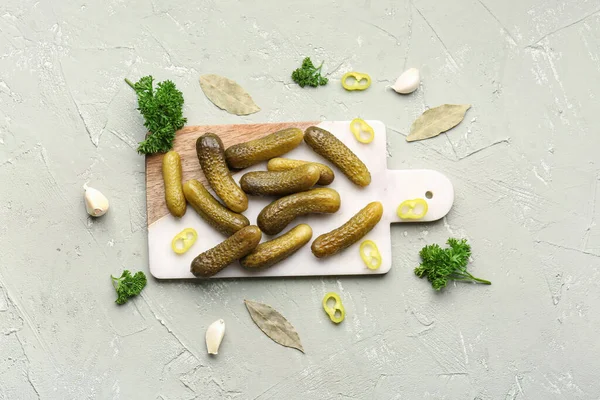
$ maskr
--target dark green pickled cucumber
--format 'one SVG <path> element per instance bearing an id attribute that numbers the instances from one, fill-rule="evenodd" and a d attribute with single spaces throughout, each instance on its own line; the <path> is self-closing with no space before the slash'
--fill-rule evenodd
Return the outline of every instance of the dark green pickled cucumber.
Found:
<path id="1" fill-rule="evenodd" d="M 274 239 L 258 245 L 251 253 L 240 260 L 240 264 L 247 268 L 268 268 L 292 255 L 310 241 L 312 237 L 312 230 L 310 226 L 305 224 L 300 224 L 285 234 Z"/>
<path id="2" fill-rule="evenodd" d="M 358 241 L 373 229 L 381 219 L 383 214 L 383 206 L 379 201 L 370 203 L 351 218 L 350 220 L 340 227 L 328 233 L 320 235 L 312 244 L 311 249 L 314 255 L 318 258 L 322 258 L 330 256 L 340 252 Z"/>
<path id="3" fill-rule="evenodd" d="M 228 236 L 233 234 L 243 228 L 249 225 L 249 221 L 244 215 L 232 212 L 217 201 L 199 181 L 195 180 L 189 180 L 183 186 L 183 191 L 185 198 L 199 215 L 210 225 L 220 232 Z"/>
<path id="4" fill-rule="evenodd" d="M 331 133 L 318 127 L 313 126 L 306 129 L 304 137 L 305 142 L 317 153 L 328 160 L 336 166 L 354 183 L 359 186 L 364 187 L 369 185 L 371 181 L 371 174 L 366 166 L 351 150 Z"/>
<path id="5" fill-rule="evenodd" d="M 225 204 L 229 209 L 240 214 L 248 208 L 248 199 L 246 195 L 237 184 L 232 177 L 225 160 L 223 143 L 219 137 L 213 133 L 206 133 L 198 138 L 196 144 L 196 150 L 201 167 L 208 182 L 217 195 Z"/>
<path id="6" fill-rule="evenodd" d="M 271 235 L 278 234 L 292 221 L 299 216 L 311 213 L 335 213 L 340 209 L 341 200 L 338 192 L 332 189 L 326 188 L 317 188 L 304 192 L 296 193 L 276 200 L 264 208 L 260 213 L 257 219 L 257 224 L 264 233 Z"/>
<path id="7" fill-rule="evenodd" d="M 320 185 L 328 185 L 332 183 L 335 177 L 333 170 L 327 166 L 323 164 L 315 162 L 282 158 L 274 158 L 268 161 L 267 168 L 270 171 L 285 171 L 291 169 L 296 168 L 302 165 L 311 164 L 316 165 L 320 170 L 320 178 L 317 183 Z"/>
<path id="8" fill-rule="evenodd" d="M 303 141 L 303 131 L 297 128 L 288 128 L 268 135 L 262 138 L 234 145 L 228 148 L 225 153 L 227 162 L 230 167 L 236 169 L 242 169 L 284 154 L 296 148 Z"/>
<path id="9" fill-rule="evenodd" d="M 307 190 L 316 184 L 320 177 L 320 169 L 315 165 L 305 164 L 291 170 L 278 172 L 270 171 L 260 171 L 250 172 L 243 175 L 240 181 L 241 188 L 246 194 L 261 196 L 287 195 Z"/>
<path id="10" fill-rule="evenodd" d="M 180 155 L 175 151 L 169 151 L 164 156 L 162 162 L 162 170 L 165 192 L 165 199 L 168 210 L 174 217 L 183 217 L 187 208 L 186 200 L 183 193 L 182 184 L 182 169 Z"/>
<path id="11" fill-rule="evenodd" d="M 192 261 L 190 270 L 195 276 L 202 277 L 209 277 L 216 274 L 235 261 L 245 256 L 255 249 L 260 242 L 262 235 L 260 230 L 257 226 L 251 225 L 243 228 L 216 246 L 200 254 Z"/>

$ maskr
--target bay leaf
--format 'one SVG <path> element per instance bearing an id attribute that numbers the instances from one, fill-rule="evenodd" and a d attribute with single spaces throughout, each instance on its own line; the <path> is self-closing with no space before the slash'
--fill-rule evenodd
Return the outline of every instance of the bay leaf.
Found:
<path id="1" fill-rule="evenodd" d="M 249 312 L 251 317 L 255 323 L 267 336 L 280 345 L 296 349 L 305 353 L 298 334 L 293 326 L 281 314 L 271 307 L 265 304 L 248 300 L 244 300 L 245 304 Z"/>
<path id="2" fill-rule="evenodd" d="M 470 104 L 455 105 L 453 104 L 445 104 L 427 110 L 412 123 L 409 135 L 405 138 L 409 142 L 431 138 L 449 130 L 458 125 L 464 118 L 467 111 L 471 106 Z"/>
<path id="3" fill-rule="evenodd" d="M 210 101 L 218 107 L 232 114 L 239 115 L 246 115 L 258 112 L 260 109 L 255 103 L 249 94 L 238 84 L 233 80 L 214 74 L 209 74 L 200 76 L 200 84 L 204 93 Z"/>

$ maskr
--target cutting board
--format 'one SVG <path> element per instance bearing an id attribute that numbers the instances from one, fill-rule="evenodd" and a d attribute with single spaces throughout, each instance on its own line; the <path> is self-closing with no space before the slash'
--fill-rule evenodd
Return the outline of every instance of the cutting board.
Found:
<path id="1" fill-rule="evenodd" d="M 349 129 L 350 121 L 299 122 L 232 125 L 194 126 L 186 127 L 177 133 L 174 149 L 181 155 L 184 181 L 197 179 L 208 186 L 199 165 L 195 149 L 196 138 L 209 131 L 220 136 L 226 148 L 234 144 L 256 139 L 285 128 L 296 127 L 303 130 L 310 126 L 316 125 L 333 133 L 353 151 L 367 166 L 372 176 L 372 183 L 364 189 L 353 184 L 336 168 L 315 153 L 304 143 L 283 157 L 322 162 L 332 167 L 336 176 L 334 181 L 329 187 L 339 191 L 342 200 L 340 210 L 334 214 L 315 214 L 302 217 L 293 221 L 282 234 L 300 223 L 307 223 L 313 228 L 313 239 L 340 226 L 371 201 L 381 201 L 384 207 L 384 214 L 381 221 L 365 238 L 337 255 L 319 260 L 311 254 L 309 243 L 292 256 L 268 269 L 257 271 L 250 271 L 243 268 L 237 262 L 229 266 L 212 278 L 347 275 L 374 275 L 387 273 L 392 265 L 390 224 L 434 221 L 444 217 L 452 207 L 454 196 L 453 186 L 447 177 L 437 171 L 420 169 L 410 170 L 388 170 L 386 159 L 386 127 L 381 121 L 367 121 L 375 130 L 375 138 L 369 145 L 358 142 Z M 149 265 L 152 276 L 161 279 L 196 279 L 190 271 L 190 264 L 197 255 L 221 242 L 226 238 L 207 224 L 189 205 L 186 214 L 180 220 L 170 215 L 165 204 L 161 165 L 163 154 L 147 156 L 146 166 Z M 428 198 L 428 213 L 419 221 L 399 219 L 396 209 L 405 199 Z M 172 237 L 189 226 L 198 231 L 198 240 L 186 254 L 178 255 L 171 250 Z M 369 239 L 375 242 L 382 257 L 382 264 L 378 270 L 370 270 L 364 265 L 358 250 L 361 241 Z M 244 214 L 254 225 L 260 211 L 274 199 L 249 196 L 249 208 Z M 266 170 L 266 162 L 233 174 L 237 182 L 244 173 L 255 170 Z M 263 234 L 263 242 L 273 238 Z"/>

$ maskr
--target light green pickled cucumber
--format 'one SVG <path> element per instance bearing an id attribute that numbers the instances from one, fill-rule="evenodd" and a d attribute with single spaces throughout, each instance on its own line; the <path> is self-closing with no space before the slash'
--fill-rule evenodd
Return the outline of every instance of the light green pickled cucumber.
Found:
<path id="1" fill-rule="evenodd" d="M 297 128 L 288 128 L 268 135 L 262 138 L 234 145 L 228 148 L 225 153 L 227 162 L 230 167 L 236 169 L 242 169 L 284 154 L 296 148 L 303 141 L 303 131 Z"/>
<path id="2" fill-rule="evenodd" d="M 209 277 L 214 275 L 235 261 L 245 256 L 255 249 L 260 242 L 262 234 L 260 230 L 257 226 L 251 225 L 241 229 L 225 240 L 216 246 L 200 254 L 192 261 L 190 270 L 195 276 L 202 277 Z"/>
<path id="3" fill-rule="evenodd" d="M 163 156 L 162 165 L 162 170 L 165 192 L 165 199 L 168 210 L 174 217 L 181 217 L 185 214 L 187 206 L 182 187 L 182 169 L 180 155 L 175 151 L 169 151 Z"/>
<path id="4" fill-rule="evenodd" d="M 287 196 L 274 201 L 264 208 L 260 213 L 257 219 L 257 224 L 264 233 L 271 235 L 278 234 L 292 221 L 299 216 L 311 213 L 335 213 L 340 209 L 341 200 L 338 192 L 332 189 L 326 188 L 317 188 Z"/>
<path id="5" fill-rule="evenodd" d="M 271 171 L 257 171 L 244 174 L 240 180 L 240 184 L 243 191 L 250 195 L 266 196 L 285 195 L 304 191 L 310 188 L 316 184 L 320 177 L 320 170 L 316 165 L 306 164 L 290 170 L 277 172 Z"/>
<path id="6" fill-rule="evenodd" d="M 233 211 L 239 213 L 245 211 L 248 207 L 248 199 L 246 195 L 237 184 L 232 177 L 225 160 L 223 143 L 219 137 L 213 133 L 206 133 L 198 138 L 196 144 L 197 155 L 202 169 L 211 187 L 228 208 Z"/>
<path id="7" fill-rule="evenodd" d="M 310 226 L 305 224 L 300 224 L 295 227 L 285 234 L 274 239 L 258 245 L 251 253 L 240 260 L 240 264 L 247 268 L 268 268 L 292 255 L 310 241 L 312 237 L 312 230 Z"/>
<path id="8" fill-rule="evenodd" d="M 226 208 L 213 197 L 204 186 L 203 184 L 196 180 L 189 180 L 183 186 L 183 191 L 185 198 L 199 215 L 210 225 L 220 232 L 228 236 L 233 234 L 243 228 L 249 225 L 249 221 L 244 215 L 236 213 Z"/>
<path id="9" fill-rule="evenodd" d="M 305 142 L 317 153 L 328 160 L 336 166 L 354 183 L 359 186 L 364 187 L 369 185 L 371 181 L 371 174 L 366 166 L 351 150 L 331 133 L 318 127 L 313 126 L 306 129 L 304 137 Z"/>
<path id="10" fill-rule="evenodd" d="M 328 233 L 320 235 L 312 244 L 311 249 L 314 255 L 318 258 L 322 258 L 330 256 L 340 252 L 358 241 L 373 229 L 381 219 L 383 214 L 383 206 L 379 201 L 370 203 L 351 218 L 350 220 L 340 227 Z"/>
<path id="11" fill-rule="evenodd" d="M 274 158 L 268 161 L 267 168 L 270 171 L 284 171 L 296 168 L 302 165 L 311 164 L 315 165 L 319 168 L 320 172 L 320 178 L 318 182 L 316 182 L 320 185 L 328 185 L 332 183 L 335 177 L 333 170 L 329 167 L 324 164 L 315 162 L 282 158 Z"/>

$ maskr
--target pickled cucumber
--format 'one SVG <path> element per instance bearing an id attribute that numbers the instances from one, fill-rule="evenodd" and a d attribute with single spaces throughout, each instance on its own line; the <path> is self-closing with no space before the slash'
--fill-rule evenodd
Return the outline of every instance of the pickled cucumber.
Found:
<path id="1" fill-rule="evenodd" d="M 240 180 L 241 187 L 244 192 L 250 195 L 266 196 L 273 195 L 287 195 L 307 190 L 316 184 L 320 177 L 320 170 L 316 165 L 306 164 L 290 170 L 277 172 L 271 171 L 257 171 L 244 174 Z"/>
<path id="2" fill-rule="evenodd" d="M 312 244 L 311 249 L 314 255 L 318 258 L 322 258 L 330 256 L 340 252 L 358 241 L 374 228 L 381 219 L 383 214 L 383 206 L 379 201 L 370 203 L 351 218 L 350 220 L 340 227 L 328 233 L 320 235 Z"/>
<path id="3" fill-rule="evenodd" d="M 267 168 L 270 171 L 283 171 L 291 169 L 298 167 L 302 165 L 311 164 L 316 165 L 320 170 L 320 177 L 317 183 L 320 185 L 328 185 L 332 183 L 335 177 L 333 170 L 327 166 L 323 164 L 314 162 L 290 159 L 282 158 L 274 158 L 268 161 Z"/>
<path id="4" fill-rule="evenodd" d="M 277 238 L 258 245 L 251 253 L 240 260 L 240 264 L 247 268 L 268 268 L 292 255 L 312 239 L 312 230 L 310 226 L 305 224 L 300 224 L 293 228 L 285 234 Z"/>
<path id="5" fill-rule="evenodd" d="M 232 177 L 225 160 L 223 143 L 219 137 L 213 133 L 206 133 L 197 139 L 196 148 L 199 161 L 202 169 L 211 187 L 228 208 L 235 212 L 240 213 L 246 210 L 248 206 L 248 199 L 246 195 L 237 184 Z"/>
<path id="6" fill-rule="evenodd" d="M 249 221 L 244 215 L 233 212 L 225 207 L 214 198 L 208 191 L 203 184 L 196 180 L 189 180 L 183 186 L 183 191 L 185 198 L 199 215 L 210 225 L 220 232 L 228 236 L 233 234 L 243 228 L 249 225 Z"/>
<path id="7" fill-rule="evenodd" d="M 234 145 L 228 148 L 225 153 L 226 159 L 228 164 L 231 168 L 238 169 L 246 168 L 263 161 L 266 161 L 272 158 L 280 156 L 296 148 L 303 141 L 303 131 L 297 128 L 288 128 L 268 135 L 262 138 Z"/>
<path id="8" fill-rule="evenodd" d="M 318 127 L 313 126 L 306 129 L 304 137 L 305 142 L 317 153 L 328 160 L 336 166 L 355 184 L 362 187 L 368 186 L 371 181 L 371 176 L 369 171 L 365 164 L 344 144 L 331 133 Z"/>
<path id="9" fill-rule="evenodd" d="M 190 270 L 195 276 L 202 277 L 209 277 L 214 275 L 238 259 L 245 256 L 255 249 L 261 240 L 262 234 L 260 230 L 257 226 L 251 225 L 243 228 L 216 246 L 200 254 L 192 261 Z"/>
<path id="10" fill-rule="evenodd" d="M 162 171 L 164 183 L 166 204 L 169 211 L 174 217 L 181 217 L 185 214 L 187 206 L 182 187 L 182 169 L 180 155 L 175 151 L 169 151 L 164 156 L 162 162 Z"/>
<path id="11" fill-rule="evenodd" d="M 257 217 L 257 224 L 264 233 L 271 235 L 278 234 L 292 221 L 299 216 L 311 213 L 334 213 L 338 211 L 340 207 L 341 200 L 338 192 L 332 189 L 326 188 L 317 188 L 287 196 L 274 201 L 264 208 Z"/>

